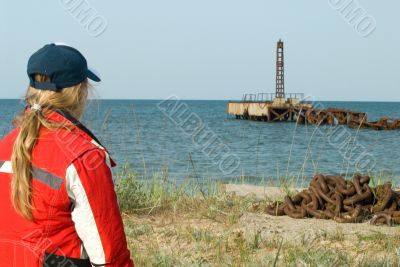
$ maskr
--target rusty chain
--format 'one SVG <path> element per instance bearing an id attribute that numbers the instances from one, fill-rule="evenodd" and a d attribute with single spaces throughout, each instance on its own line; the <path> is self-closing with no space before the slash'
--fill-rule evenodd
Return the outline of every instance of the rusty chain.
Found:
<path id="1" fill-rule="evenodd" d="M 370 176 L 355 175 L 351 181 L 346 180 L 340 176 L 318 174 L 314 176 L 310 184 L 309 188 L 305 189 L 291 197 L 286 195 L 283 202 L 274 202 L 266 207 L 265 212 L 270 215 L 279 216 L 286 215 L 292 218 L 300 219 L 310 217 L 321 219 L 331 219 L 341 223 L 357 223 L 369 220 L 371 224 L 378 225 L 385 224 L 390 226 L 394 224 L 400 224 L 400 192 L 394 191 L 390 182 L 372 188 L 369 186 Z"/>

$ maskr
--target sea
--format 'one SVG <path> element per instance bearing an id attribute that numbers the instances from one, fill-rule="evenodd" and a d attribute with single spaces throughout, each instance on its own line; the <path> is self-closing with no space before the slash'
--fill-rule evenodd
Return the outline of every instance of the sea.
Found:
<path id="1" fill-rule="evenodd" d="M 264 183 L 277 184 L 287 181 L 308 181 L 317 173 L 340 175 L 350 177 L 355 173 L 369 174 L 380 179 L 399 181 L 400 175 L 400 131 L 379 131 L 364 129 L 352 129 L 342 125 L 330 126 L 303 125 L 287 122 L 270 123 L 255 121 L 239 120 L 226 114 L 227 101 L 213 101 L 181 100 L 91 100 L 82 121 L 98 138 L 118 164 L 114 171 L 117 175 L 127 170 L 135 172 L 142 179 L 168 179 L 180 181 L 187 179 L 233 181 L 241 180 L 252 183 Z M 319 106 L 342 108 L 366 112 L 369 120 L 375 120 L 381 117 L 400 117 L 400 102 L 326 102 L 319 102 Z M 12 128 L 12 119 L 25 108 L 20 100 L 0 100 L 0 138 L 6 135 Z"/>

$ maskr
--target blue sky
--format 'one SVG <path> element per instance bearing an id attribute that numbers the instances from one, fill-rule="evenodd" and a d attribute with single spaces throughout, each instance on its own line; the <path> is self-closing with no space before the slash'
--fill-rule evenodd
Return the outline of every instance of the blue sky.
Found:
<path id="1" fill-rule="evenodd" d="M 0 98 L 17 98 L 23 96 L 28 81 L 25 73 L 27 58 L 35 51 L 48 42 L 61 41 L 71 44 L 81 50 L 88 60 L 102 75 L 103 82 L 96 87 L 97 95 L 104 99 L 110 98 L 125 99 L 161 99 L 174 94 L 183 99 L 238 99 L 246 92 L 273 92 L 275 84 L 275 42 L 281 37 L 285 43 L 286 92 L 303 92 L 321 100 L 337 100 L 400 101 L 400 58 L 399 1 L 389 0 L 384 2 L 360 0 L 353 2 L 362 7 L 364 15 L 376 20 L 376 28 L 368 37 L 362 37 L 333 5 L 352 0 L 312 0 L 304 1 L 282 0 L 278 1 L 256 0 L 205 0 L 199 1 L 183 0 L 113 1 L 97 0 L 85 1 L 108 26 L 97 37 L 76 19 L 76 14 L 66 8 L 68 3 L 81 0 L 43 0 L 39 1 L 3 1 L 0 10 L 0 69 L 1 81 Z"/>

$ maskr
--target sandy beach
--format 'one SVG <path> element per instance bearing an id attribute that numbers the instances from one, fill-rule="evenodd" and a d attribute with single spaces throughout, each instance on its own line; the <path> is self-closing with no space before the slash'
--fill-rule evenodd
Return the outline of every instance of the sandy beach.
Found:
<path id="1" fill-rule="evenodd" d="M 271 216 L 267 214 L 246 214 L 240 218 L 240 223 L 247 235 L 254 235 L 254 232 L 261 231 L 262 236 L 266 238 L 272 238 L 278 234 L 284 238 L 292 241 L 304 234 L 311 236 L 316 236 L 322 233 L 334 233 L 341 230 L 345 236 L 349 238 L 358 234 L 369 234 L 373 233 L 394 234 L 398 233 L 399 227 L 390 227 L 369 225 L 369 222 L 359 223 L 338 223 L 332 220 L 323 220 L 311 218 L 303 219 L 293 219 L 287 216 Z M 253 196 L 258 200 L 268 199 L 272 201 L 277 200 L 281 200 L 287 195 L 283 189 L 276 187 L 267 187 L 242 184 L 226 184 L 225 189 L 227 193 L 232 193 L 238 196 L 245 197 Z M 296 189 L 292 188 L 291 192 L 301 191 L 301 189 Z"/>
<path id="2" fill-rule="evenodd" d="M 168 263 L 162 266 L 395 266 L 398 262 L 397 249 L 400 245 L 399 227 L 377 226 L 370 225 L 369 222 L 359 223 L 338 223 L 334 221 L 310 218 L 304 219 L 293 219 L 287 216 L 272 216 L 265 214 L 264 209 L 270 201 L 282 199 L 287 194 L 280 188 L 238 184 L 225 184 L 216 198 L 195 198 L 187 199 L 182 203 L 177 203 L 165 209 L 152 211 L 146 214 L 123 214 L 130 247 L 139 254 L 135 258 L 136 262 L 141 263 L 145 266 L 154 266 L 159 259 Z"/>

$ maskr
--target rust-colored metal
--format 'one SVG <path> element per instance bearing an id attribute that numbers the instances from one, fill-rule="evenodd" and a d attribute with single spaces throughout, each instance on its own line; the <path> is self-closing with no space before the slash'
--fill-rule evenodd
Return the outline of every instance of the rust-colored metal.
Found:
<path id="1" fill-rule="evenodd" d="M 279 98 L 285 98 L 284 83 L 284 45 L 283 43 L 280 39 L 277 43 L 276 68 L 276 97 Z"/>
<path id="2" fill-rule="evenodd" d="M 370 176 L 355 175 L 351 181 L 346 180 L 340 176 L 325 175 L 319 174 L 314 176 L 310 183 L 309 188 L 298 193 L 292 197 L 286 196 L 283 203 L 276 202 L 266 207 L 265 212 L 270 215 L 279 216 L 287 215 L 287 216 L 298 219 L 310 217 L 321 219 L 331 219 L 341 223 L 358 223 L 366 220 L 371 219 L 370 223 L 374 225 L 379 225 L 383 224 L 387 225 L 400 224 L 400 191 L 393 191 L 391 183 L 386 183 L 373 188 L 369 186 Z"/>
<path id="3" fill-rule="evenodd" d="M 284 49 L 284 44 L 281 39 L 277 42 L 276 59 L 276 90 L 275 94 L 271 93 L 244 94 L 241 101 L 231 101 L 227 103 L 227 113 L 234 116 L 238 119 L 272 122 L 280 122 L 287 121 L 296 122 L 300 124 L 333 125 L 346 125 L 352 128 L 366 128 L 376 130 L 389 130 L 400 129 L 400 118 L 388 118 L 384 117 L 377 121 L 372 121 L 368 122 L 366 112 L 356 112 L 349 110 L 336 108 L 318 109 L 311 104 L 304 100 L 304 94 L 298 93 L 285 93 Z"/>
<path id="4" fill-rule="evenodd" d="M 377 214 L 371 219 L 370 224 L 373 225 L 378 225 L 385 224 L 389 226 L 392 226 L 394 221 L 393 220 L 391 216 L 385 213 L 380 213 L 378 214 Z"/>
<path id="5" fill-rule="evenodd" d="M 368 121 L 366 112 L 357 112 L 349 110 L 333 108 L 321 109 L 314 108 L 311 104 L 303 102 L 293 103 L 291 99 L 282 99 L 278 102 L 270 101 L 266 101 L 260 102 L 256 100 L 252 101 L 248 101 L 251 97 L 253 100 L 255 95 L 248 95 L 244 98 L 246 102 L 228 102 L 228 114 L 235 115 L 237 119 L 242 119 L 272 122 L 295 122 L 299 124 L 332 125 L 346 125 L 352 128 L 359 129 L 386 130 L 393 130 L 400 129 L 400 118 L 382 118 L 377 121 Z"/>

